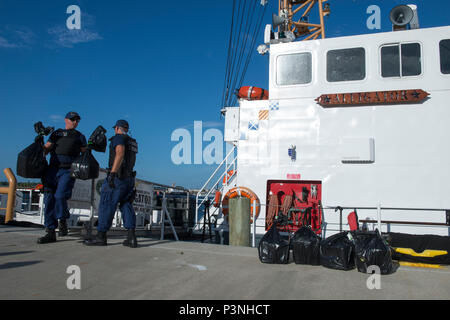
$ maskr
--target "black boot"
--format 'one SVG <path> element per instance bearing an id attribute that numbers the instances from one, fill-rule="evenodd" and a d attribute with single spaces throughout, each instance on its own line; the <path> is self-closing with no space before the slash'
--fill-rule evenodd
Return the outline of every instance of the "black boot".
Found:
<path id="1" fill-rule="evenodd" d="M 46 235 L 38 239 L 37 242 L 39 244 L 44 244 L 53 243 L 57 241 L 56 238 L 56 233 L 54 229 L 46 229 Z"/>
<path id="2" fill-rule="evenodd" d="M 127 238 L 123 243 L 124 246 L 127 246 L 133 248 L 137 248 L 138 244 L 137 243 L 137 239 L 135 233 L 135 229 L 129 229 L 127 234 Z"/>
<path id="3" fill-rule="evenodd" d="M 85 245 L 90 246 L 107 246 L 107 241 L 106 232 L 98 232 L 96 236 L 97 237 L 95 237 L 91 239 L 86 239 L 84 242 Z"/>
<path id="4" fill-rule="evenodd" d="M 68 235 L 68 229 L 66 220 L 60 220 L 59 223 L 58 227 L 59 231 L 58 232 L 58 236 L 63 237 Z"/>

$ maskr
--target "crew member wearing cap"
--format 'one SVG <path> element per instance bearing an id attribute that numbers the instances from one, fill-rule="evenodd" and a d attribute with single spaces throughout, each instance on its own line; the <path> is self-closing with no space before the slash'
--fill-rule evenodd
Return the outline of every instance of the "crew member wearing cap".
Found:
<path id="1" fill-rule="evenodd" d="M 89 246 L 107 246 L 107 238 L 106 234 L 111 227 L 111 225 L 118 205 L 123 217 L 124 226 L 128 231 L 127 238 L 123 243 L 124 246 L 135 248 L 137 247 L 137 241 L 135 233 L 136 219 L 135 212 L 132 204 L 135 196 L 135 179 L 136 173 L 134 169 L 138 148 L 136 140 L 128 136 L 129 125 L 127 121 L 123 120 L 119 120 L 114 127 L 115 132 L 115 136 L 110 139 L 110 147 L 108 176 L 102 185 L 98 216 L 97 236 L 92 239 L 87 239 L 84 243 Z"/>
<path id="2" fill-rule="evenodd" d="M 65 129 L 59 129 L 53 132 L 44 147 L 45 153 L 51 153 L 49 166 L 42 181 L 44 186 L 45 219 L 46 235 L 38 239 L 38 243 L 43 244 L 54 242 L 56 241 L 56 234 L 55 230 L 59 228 L 58 236 L 66 236 L 68 232 L 66 220 L 70 217 L 67 202 L 71 197 L 75 181 L 70 175 L 70 170 L 72 162 L 79 156 L 81 152 L 85 152 L 87 148 L 87 144 L 85 136 L 78 131 L 76 129 L 81 119 L 78 113 L 74 112 L 68 112 L 65 118 Z"/>

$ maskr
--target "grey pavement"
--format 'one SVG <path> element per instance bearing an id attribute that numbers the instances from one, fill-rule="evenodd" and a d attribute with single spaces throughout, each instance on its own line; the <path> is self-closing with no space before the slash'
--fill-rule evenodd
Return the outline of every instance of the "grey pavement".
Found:
<path id="1" fill-rule="evenodd" d="M 112 299 L 203 300 L 288 300 L 323 299 L 450 299 L 450 268 L 436 269 L 401 267 L 393 274 L 381 277 L 381 289 L 369 290 L 366 283 L 370 275 L 359 273 L 356 269 L 348 272 L 328 269 L 321 266 L 307 266 L 291 263 L 287 265 L 270 265 L 260 263 L 256 248 L 235 247 L 189 242 L 161 241 L 151 238 L 139 238 L 140 248 L 134 249 L 122 246 L 123 237 L 117 236 L 108 239 L 109 245 L 105 247 L 85 247 L 79 237 L 66 237 L 54 244 L 38 245 L 35 240 L 45 232 L 41 229 L 31 229 L 18 227 L 0 226 L 0 299 Z M 81 289 L 68 290 L 67 283 L 74 274 L 67 272 L 69 266 L 78 266 L 80 271 Z"/>

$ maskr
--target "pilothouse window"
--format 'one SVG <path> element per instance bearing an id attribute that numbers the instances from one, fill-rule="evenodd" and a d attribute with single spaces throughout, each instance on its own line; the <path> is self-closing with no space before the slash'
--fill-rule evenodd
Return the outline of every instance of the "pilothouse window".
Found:
<path id="1" fill-rule="evenodd" d="M 352 48 L 350 49 L 332 50 L 327 52 L 327 82 L 351 81 L 362 80 L 366 77 L 365 54 L 365 48 Z"/>
<path id="2" fill-rule="evenodd" d="M 297 53 L 299 54 L 282 55 L 277 57 L 277 76 L 276 80 L 277 84 L 278 85 L 282 86 L 289 85 L 309 84 L 312 80 L 312 57 L 310 53 Z"/>
<path id="3" fill-rule="evenodd" d="M 450 39 L 448 39 L 440 41 L 440 58 L 441 72 L 444 74 L 450 74 Z"/>
<path id="4" fill-rule="evenodd" d="M 381 49 L 381 69 L 382 77 L 397 77 L 416 76 L 422 74 L 421 57 L 421 48 L 419 43 L 408 43 L 406 44 L 399 44 L 383 46 Z"/>

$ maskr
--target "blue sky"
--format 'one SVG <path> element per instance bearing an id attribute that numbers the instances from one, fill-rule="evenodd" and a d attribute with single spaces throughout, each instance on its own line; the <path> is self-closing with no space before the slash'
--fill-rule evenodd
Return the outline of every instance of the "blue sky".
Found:
<path id="1" fill-rule="evenodd" d="M 187 187 L 200 187 L 215 169 L 216 165 L 174 165 L 171 160 L 171 150 L 178 143 L 170 141 L 172 132 L 179 128 L 186 128 L 193 136 L 194 121 L 203 121 L 204 131 L 210 128 L 224 129 L 220 114 L 232 5 L 232 0 L 216 1 L 197 0 L 189 1 L 160 1 L 124 0 L 108 1 L 102 0 L 80 1 L 44 0 L 40 1 L 0 0 L 0 117 L 4 134 L 0 162 L 0 168 L 10 167 L 15 170 L 17 154 L 34 140 L 33 123 L 41 121 L 47 126 L 62 127 L 64 115 L 71 110 L 81 113 L 82 121 L 78 129 L 88 137 L 97 126 L 101 125 L 108 129 L 108 138 L 113 133 L 112 126 L 117 119 L 126 119 L 130 122 L 132 136 L 138 140 L 140 149 L 136 166 L 139 178 L 165 184 L 175 183 Z M 330 0 L 332 15 L 326 19 L 326 32 L 328 37 L 391 31 L 391 26 L 388 17 L 390 9 L 405 1 L 367 0 Z M 446 1 L 421 1 L 406 2 L 418 4 L 421 27 L 449 25 L 450 2 Z M 244 83 L 268 88 L 268 58 L 255 52 Z M 78 5 L 82 13 L 82 31 L 74 35 L 66 28 L 67 8 L 71 5 Z M 381 9 L 381 30 L 368 30 L 366 8 L 371 5 L 378 5 Z M 278 1 L 270 0 L 263 24 L 271 24 L 271 13 L 276 13 Z M 94 153 L 102 166 L 106 166 L 106 154 Z M 262 29 L 257 44 L 263 43 Z M 204 148 L 210 143 L 204 142 Z"/>

